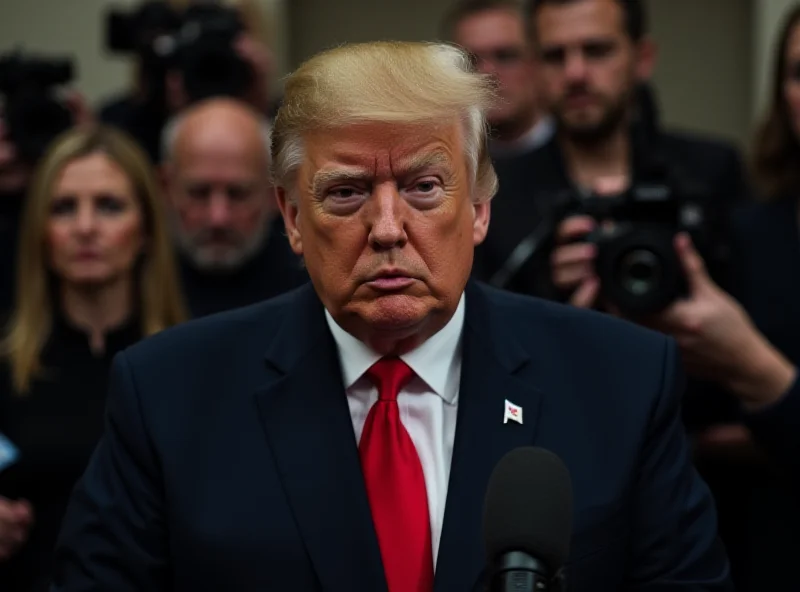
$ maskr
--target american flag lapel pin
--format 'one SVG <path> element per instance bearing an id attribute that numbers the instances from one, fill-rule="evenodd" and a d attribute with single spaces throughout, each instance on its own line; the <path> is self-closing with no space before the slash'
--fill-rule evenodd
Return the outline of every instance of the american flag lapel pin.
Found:
<path id="1" fill-rule="evenodd" d="M 503 424 L 507 424 L 510 420 L 521 424 L 523 423 L 523 410 L 521 406 L 518 406 L 508 400 L 505 400 L 504 420 Z"/>

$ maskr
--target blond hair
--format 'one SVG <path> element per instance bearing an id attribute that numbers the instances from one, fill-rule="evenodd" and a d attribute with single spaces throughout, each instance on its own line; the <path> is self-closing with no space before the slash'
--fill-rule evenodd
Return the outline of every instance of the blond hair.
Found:
<path id="1" fill-rule="evenodd" d="M 0 351 L 9 358 L 14 389 L 19 394 L 25 393 L 41 366 L 40 358 L 42 350 L 51 334 L 55 304 L 52 299 L 54 293 L 45 246 L 45 234 L 54 185 L 66 165 L 79 158 L 102 152 L 122 169 L 132 184 L 142 210 L 148 240 L 139 269 L 137 280 L 142 335 L 151 335 L 187 318 L 162 201 L 150 162 L 137 144 L 122 132 L 101 125 L 86 128 L 75 128 L 66 132 L 53 143 L 37 167 L 23 211 L 17 260 L 16 299 L 7 334 Z"/>
<path id="2" fill-rule="evenodd" d="M 459 115 L 464 127 L 465 152 L 473 179 L 473 200 L 488 201 L 496 193 L 498 183 L 487 148 L 488 128 L 485 115 L 495 99 L 494 86 L 487 77 L 475 73 L 467 53 L 450 44 L 414 42 L 374 42 L 346 45 L 318 54 L 305 63 L 287 79 L 284 99 L 273 126 L 272 151 L 273 174 L 276 185 L 286 188 L 290 196 L 294 193 L 294 175 L 304 159 L 303 136 L 311 132 L 369 122 L 413 124 L 452 122 L 455 114 Z"/>

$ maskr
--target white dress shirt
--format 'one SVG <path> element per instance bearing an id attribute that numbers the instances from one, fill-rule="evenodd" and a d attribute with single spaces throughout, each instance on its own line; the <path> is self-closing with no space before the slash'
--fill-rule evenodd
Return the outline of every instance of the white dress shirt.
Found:
<path id="1" fill-rule="evenodd" d="M 464 320 L 464 295 L 448 324 L 418 348 L 402 356 L 403 360 L 417 375 L 399 392 L 398 401 L 401 421 L 411 437 L 421 461 L 426 485 L 432 540 L 434 568 L 436 564 L 441 536 L 456 426 L 457 409 L 461 364 L 461 337 Z M 326 310 L 326 318 L 337 345 L 350 412 L 357 442 L 360 438 L 370 408 L 378 400 L 378 390 L 364 374 L 381 356 L 341 328 Z"/>

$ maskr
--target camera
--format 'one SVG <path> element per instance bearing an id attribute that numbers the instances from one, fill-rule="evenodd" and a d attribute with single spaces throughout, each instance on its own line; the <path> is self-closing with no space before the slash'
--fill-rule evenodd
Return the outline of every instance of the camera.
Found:
<path id="1" fill-rule="evenodd" d="M 236 9 L 212 3 L 194 3 L 178 14 L 163 1 L 150 1 L 131 13 L 115 10 L 108 12 L 106 30 L 106 45 L 113 51 L 123 53 L 135 53 L 141 58 L 149 85 L 161 90 L 166 72 L 172 70 L 181 74 L 184 89 L 190 102 L 194 102 L 216 96 L 242 97 L 251 85 L 253 75 L 250 65 L 237 54 L 234 48 L 235 39 L 246 30 Z"/>
<path id="2" fill-rule="evenodd" d="M 235 39 L 245 31 L 237 11 L 233 9 L 212 4 L 191 5 L 183 15 L 183 24 L 177 33 L 168 40 L 161 39 L 163 51 L 174 68 L 182 74 L 183 86 L 191 102 L 217 96 L 243 97 L 252 83 L 251 66 L 237 54 L 234 48 Z"/>
<path id="3" fill-rule="evenodd" d="M 658 313 L 678 298 L 688 295 L 683 269 L 674 247 L 674 238 L 678 233 L 687 232 L 699 249 L 706 252 L 713 239 L 705 206 L 709 201 L 701 188 L 664 179 L 653 182 L 638 182 L 622 193 L 615 195 L 591 195 L 583 197 L 571 192 L 561 196 L 562 216 L 583 215 L 592 217 L 597 223 L 596 229 L 581 241 L 597 245 L 595 268 L 600 282 L 603 299 L 631 317 Z"/>
<path id="4" fill-rule="evenodd" d="M 165 82 L 167 70 L 167 62 L 158 50 L 157 40 L 178 30 L 181 24 L 181 20 L 177 12 L 164 0 L 151 0 L 130 11 L 116 8 L 110 9 L 106 14 L 105 45 L 111 52 L 124 55 L 135 55 L 140 63 L 144 86 L 145 105 L 150 110 L 163 116 L 166 110 L 165 98 L 166 94 Z"/>
<path id="5" fill-rule="evenodd" d="M 0 57 L 0 93 L 4 98 L 4 118 L 8 127 L 10 140 L 15 146 L 21 160 L 31 164 L 36 162 L 44 153 L 48 146 L 57 136 L 71 127 L 73 123 L 73 116 L 69 109 L 55 95 L 55 87 L 72 82 L 75 72 L 71 58 L 46 58 L 28 55 L 17 51 Z"/>

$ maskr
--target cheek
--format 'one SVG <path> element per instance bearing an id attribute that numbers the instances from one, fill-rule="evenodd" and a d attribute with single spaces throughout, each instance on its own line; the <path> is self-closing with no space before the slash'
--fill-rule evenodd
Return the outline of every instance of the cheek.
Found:
<path id="1" fill-rule="evenodd" d="M 120 259 L 127 261 L 134 259 L 140 252 L 144 243 L 142 219 L 139 215 L 133 215 L 123 220 L 118 221 L 114 226 L 109 228 L 107 233 L 108 241 L 108 248 L 117 253 Z"/>
<path id="2" fill-rule="evenodd" d="M 438 279 L 442 285 L 448 284 L 464 275 L 464 270 L 469 268 L 472 260 L 473 242 L 473 218 L 471 205 L 467 204 L 446 216 L 425 218 L 418 221 L 414 234 L 416 238 L 416 247 L 430 272 L 432 281 Z"/>
<path id="3" fill-rule="evenodd" d="M 56 222 L 48 225 L 46 232 L 46 250 L 52 267 L 56 268 L 60 268 L 60 262 L 69 257 L 69 253 L 71 249 L 71 242 L 69 228 Z"/>

